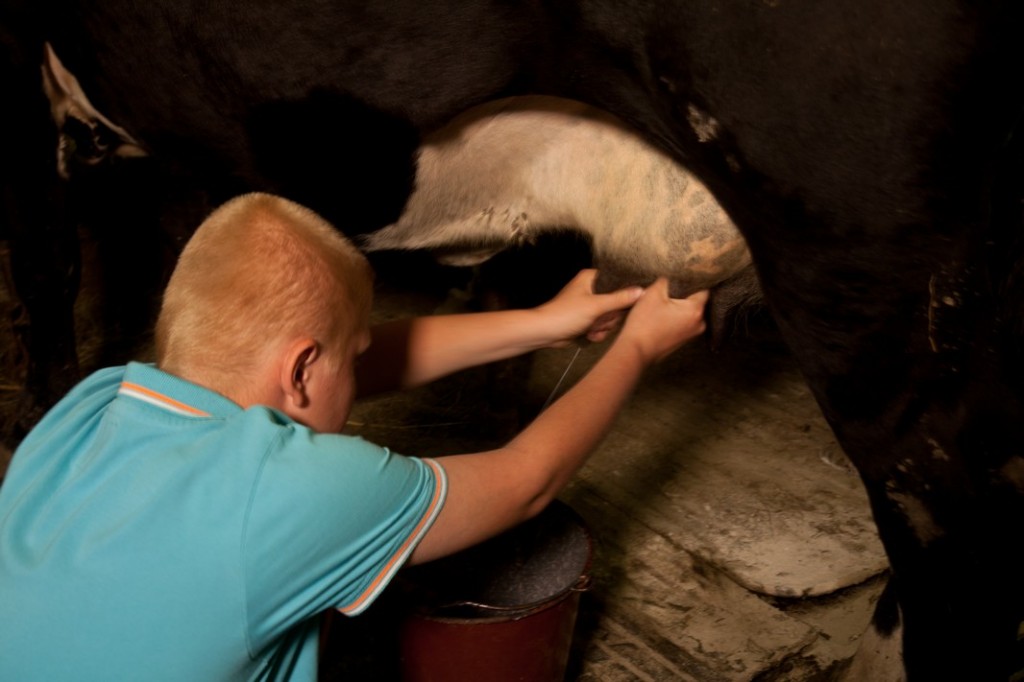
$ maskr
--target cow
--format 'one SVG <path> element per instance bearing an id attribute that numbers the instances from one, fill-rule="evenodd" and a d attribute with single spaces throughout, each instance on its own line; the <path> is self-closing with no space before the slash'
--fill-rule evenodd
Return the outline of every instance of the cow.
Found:
<path id="1" fill-rule="evenodd" d="M 244 189 L 273 190 L 309 205 L 346 231 L 365 232 L 396 222 L 412 186 L 419 139 L 475 105 L 512 95 L 553 95 L 587 103 L 615 115 L 702 180 L 733 219 L 747 242 L 764 296 L 820 407 L 864 483 L 893 570 L 887 594 L 879 605 L 872 631 L 885 646 L 900 642 L 907 679 L 1005 680 L 1024 665 L 1018 634 L 1024 614 L 1024 584 L 1019 575 L 1019 528 L 1024 527 L 1024 410 L 1022 249 L 1024 8 L 1017 0 L 834 0 L 680 0 L 500 2 L 496 0 L 273 2 L 69 0 L 9 0 L 0 11 L 2 118 L 9 148 L 1 159 L 6 225 L 17 288 L 31 319 L 29 388 L 46 403 L 75 376 L 70 311 L 78 255 L 53 157 L 57 136 L 39 80 L 45 42 L 50 42 L 100 112 L 126 132 L 176 184 L 171 209 L 182 195 L 216 198 Z M 111 201 L 94 210 L 124 210 Z"/>

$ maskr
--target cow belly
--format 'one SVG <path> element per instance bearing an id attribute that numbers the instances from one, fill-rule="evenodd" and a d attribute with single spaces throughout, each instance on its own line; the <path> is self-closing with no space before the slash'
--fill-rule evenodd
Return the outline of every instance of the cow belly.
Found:
<path id="1" fill-rule="evenodd" d="M 521 97 L 494 101 L 469 110 L 427 138 L 419 151 L 415 189 L 399 221 L 365 237 L 362 245 L 369 251 L 388 249 L 429 249 L 457 255 L 458 263 L 476 262 L 514 244 L 532 241 L 540 232 L 571 229 L 589 237 L 597 266 L 613 274 L 616 281 L 648 282 L 661 275 L 672 278 L 675 292 L 686 293 L 720 284 L 751 264 L 746 244 L 728 215 L 699 180 L 612 115 L 581 103 L 553 97 Z"/>

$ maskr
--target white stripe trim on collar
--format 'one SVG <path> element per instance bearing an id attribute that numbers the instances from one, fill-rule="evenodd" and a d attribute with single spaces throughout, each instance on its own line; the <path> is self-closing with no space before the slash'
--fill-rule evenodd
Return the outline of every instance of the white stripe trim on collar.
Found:
<path id="1" fill-rule="evenodd" d="M 173 413 L 185 416 L 198 417 L 209 416 L 208 413 L 174 400 L 156 392 L 134 384 L 122 383 L 118 391 L 118 395 L 124 395 L 162 408 Z"/>

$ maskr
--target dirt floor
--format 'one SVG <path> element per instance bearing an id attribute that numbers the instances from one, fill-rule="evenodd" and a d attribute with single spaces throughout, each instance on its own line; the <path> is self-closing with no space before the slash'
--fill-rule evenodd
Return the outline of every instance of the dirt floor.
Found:
<path id="1" fill-rule="evenodd" d="M 886 564 L 857 475 L 848 466 L 768 317 L 755 313 L 718 351 L 697 340 L 651 371 L 602 446 L 562 497 L 583 519 L 593 540 L 588 589 L 582 594 L 567 678 L 580 681 L 673 680 L 717 681 L 824 680 L 837 664 L 853 654 L 885 579 Z M 463 373 L 412 393 L 384 396 L 358 404 L 348 430 L 407 454 L 431 456 L 486 449 L 502 443 L 540 410 L 565 374 L 559 393 L 601 355 L 602 345 L 537 352 L 531 358 Z M 439 268 L 413 256 L 375 259 L 378 272 L 378 319 L 465 309 L 475 303 L 468 271 Z M 399 611 L 393 590 L 363 616 L 334 624 L 331 641 L 344 641 L 352 655 L 333 657 L 323 677 L 333 679 L 393 679 L 398 655 L 394 638 Z M 495 268 L 490 276 L 511 290 L 535 289 L 534 297 L 553 293 L 552 282 L 563 282 L 576 262 L 568 258 L 558 268 L 528 252 Z M 19 384 L 20 354 L 10 330 L 20 314 L 4 288 L 0 302 L 6 313 L 0 317 L 0 399 L 10 406 Z M 95 326 L 98 302 L 88 295 L 94 275 L 86 264 L 85 289 L 78 311 L 84 369 L 90 370 L 105 334 Z M 536 273 L 558 271 L 537 287 Z"/>

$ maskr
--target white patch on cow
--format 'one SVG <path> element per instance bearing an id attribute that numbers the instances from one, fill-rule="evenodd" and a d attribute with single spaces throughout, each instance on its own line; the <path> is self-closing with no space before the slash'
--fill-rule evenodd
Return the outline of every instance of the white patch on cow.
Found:
<path id="1" fill-rule="evenodd" d="M 97 120 L 115 133 L 122 142 L 113 153 L 120 156 L 143 156 L 147 154 L 140 144 L 125 130 L 111 121 L 94 107 L 82 89 L 76 77 L 66 69 L 50 44 L 46 43 L 44 49 L 44 60 L 42 65 L 43 89 L 50 104 L 51 115 L 58 129 L 63 127 L 68 118 L 75 118 L 91 128 Z M 63 178 L 68 178 L 67 149 L 59 144 L 58 151 L 58 171 Z"/>
<path id="2" fill-rule="evenodd" d="M 886 494 L 889 499 L 897 504 L 921 545 L 925 547 L 944 535 L 944 531 L 935 522 L 931 513 L 921 500 L 910 494 L 890 489 Z"/>
<path id="3" fill-rule="evenodd" d="M 699 141 L 703 143 L 711 141 L 717 137 L 720 129 L 719 123 L 712 116 L 695 105 L 690 103 L 687 109 L 687 121 L 696 134 Z"/>
<path id="4" fill-rule="evenodd" d="M 649 279 L 662 275 L 706 288 L 723 281 L 750 264 L 750 255 L 738 230 L 707 188 L 674 160 L 612 115 L 576 101 L 540 96 L 497 100 L 467 111 L 440 130 L 426 137 L 419 151 L 415 188 L 399 221 L 363 238 L 361 244 L 366 250 L 401 249 L 462 250 L 479 253 L 533 240 L 542 231 L 575 230 L 589 236 L 596 262 Z"/>

